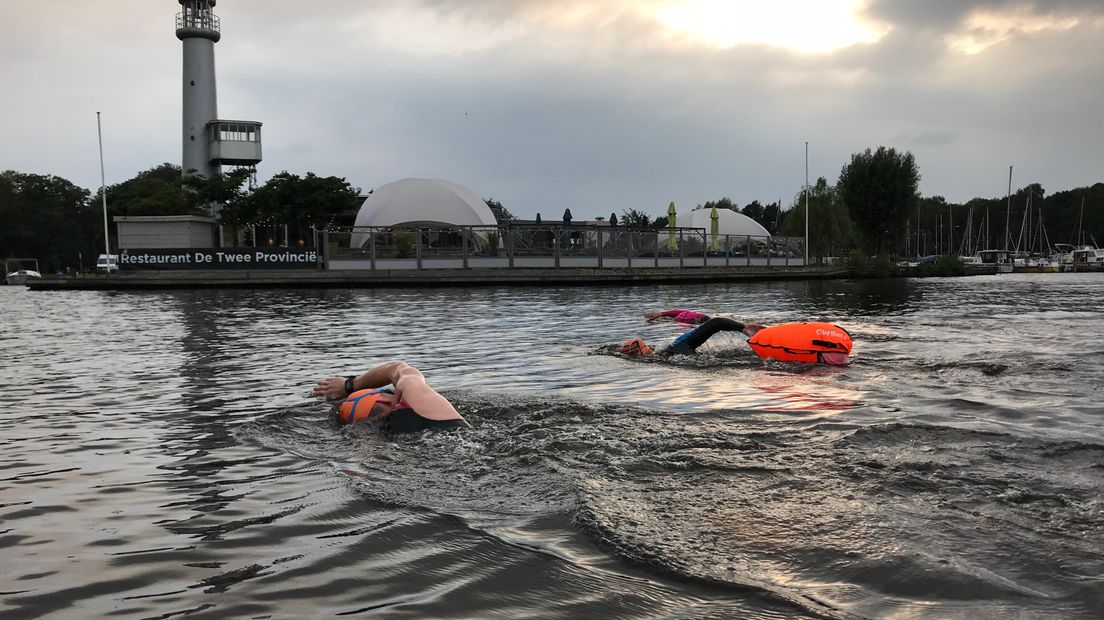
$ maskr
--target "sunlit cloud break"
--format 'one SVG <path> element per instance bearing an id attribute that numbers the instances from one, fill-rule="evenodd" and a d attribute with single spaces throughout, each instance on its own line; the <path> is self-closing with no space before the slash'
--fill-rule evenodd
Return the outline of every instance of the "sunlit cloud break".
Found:
<path id="1" fill-rule="evenodd" d="M 969 55 L 978 54 L 1018 34 L 1028 34 L 1050 30 L 1068 30 L 1080 25 L 1080 19 L 1073 17 L 1060 17 L 1037 15 L 1029 10 L 1021 10 L 1013 12 L 998 13 L 987 11 L 979 11 L 969 14 L 963 25 L 963 31 L 949 36 L 947 40 L 950 47 L 956 51 Z"/>
<path id="2" fill-rule="evenodd" d="M 890 25 L 873 22 L 862 15 L 867 3 L 860 0 L 775 0 L 768 2 L 760 0 L 674 0 L 661 3 L 653 9 L 653 15 L 672 32 L 716 47 L 730 47 L 740 45 L 763 45 L 782 48 L 805 54 L 824 54 L 852 46 L 877 42 L 890 31 Z"/>

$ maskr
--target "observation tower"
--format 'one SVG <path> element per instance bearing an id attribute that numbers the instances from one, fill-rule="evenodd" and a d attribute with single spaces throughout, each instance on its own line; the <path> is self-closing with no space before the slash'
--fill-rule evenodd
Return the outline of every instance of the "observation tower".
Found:
<path id="1" fill-rule="evenodd" d="M 214 48 L 214 44 L 220 40 L 220 19 L 212 12 L 218 0 L 178 0 L 182 10 L 176 16 L 176 35 L 183 43 L 183 94 L 182 171 L 184 175 L 210 176 L 221 171 L 221 166 L 245 166 L 254 169 L 261 160 L 261 122 L 222 120 L 218 119 Z"/>

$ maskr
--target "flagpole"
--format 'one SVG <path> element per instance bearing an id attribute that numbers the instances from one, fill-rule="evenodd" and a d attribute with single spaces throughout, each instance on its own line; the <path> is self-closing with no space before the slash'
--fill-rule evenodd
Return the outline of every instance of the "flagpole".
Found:
<path id="1" fill-rule="evenodd" d="M 105 241 L 105 252 L 107 264 L 107 273 L 110 274 L 111 270 L 109 236 L 108 217 L 107 212 L 106 191 L 103 154 L 102 139 L 101 116 L 101 112 L 96 112 L 101 173 L 101 191 L 104 221 Z"/>
<path id="2" fill-rule="evenodd" d="M 809 187 L 808 174 L 808 140 L 805 143 L 805 185 L 804 189 L 805 199 L 805 232 L 804 255 L 804 265 L 808 267 L 809 261 L 809 202 L 808 191 Z"/>

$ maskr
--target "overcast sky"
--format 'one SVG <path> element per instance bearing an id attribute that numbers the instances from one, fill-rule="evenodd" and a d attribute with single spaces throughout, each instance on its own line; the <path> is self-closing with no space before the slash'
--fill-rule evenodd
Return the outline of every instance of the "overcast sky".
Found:
<path id="1" fill-rule="evenodd" d="M 222 40 L 215 45 L 220 117 L 264 122 L 262 181 L 280 171 L 341 176 L 364 191 L 403 177 L 442 177 L 499 200 L 517 216 L 558 216 L 569 206 L 578 220 L 634 208 L 659 216 L 673 200 L 682 209 L 725 196 L 743 204 L 753 200 L 791 202 L 804 181 L 804 142 L 809 141 L 810 176 L 835 180 L 852 153 L 883 144 L 914 153 L 921 171 L 921 193 L 956 200 L 1004 195 L 1009 165 L 1015 165 L 1015 187 L 1038 181 L 1050 192 L 1104 181 L 1104 2 L 1099 0 L 461 0 L 220 0 Z M 36 0 L 6 3 L 0 26 L 0 169 L 61 176 L 90 189 L 100 186 L 95 111 L 102 111 L 107 183 L 117 183 L 163 162 L 181 163 L 181 43 L 174 37 L 176 0 Z"/>

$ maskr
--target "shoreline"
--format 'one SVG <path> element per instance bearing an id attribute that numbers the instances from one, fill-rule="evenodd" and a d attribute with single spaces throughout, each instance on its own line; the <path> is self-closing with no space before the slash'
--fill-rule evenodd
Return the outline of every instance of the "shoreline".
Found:
<path id="1" fill-rule="evenodd" d="M 363 288 L 408 287 L 581 285 L 634 284 L 676 284 L 745 281 L 828 279 L 848 277 L 852 270 L 836 266 L 816 267 L 740 267 L 651 268 L 493 268 L 398 270 L 341 270 L 319 271 L 285 270 L 183 271 L 147 271 L 109 275 L 48 276 L 25 286 L 36 291 L 85 290 L 125 290 L 199 288 Z"/>

